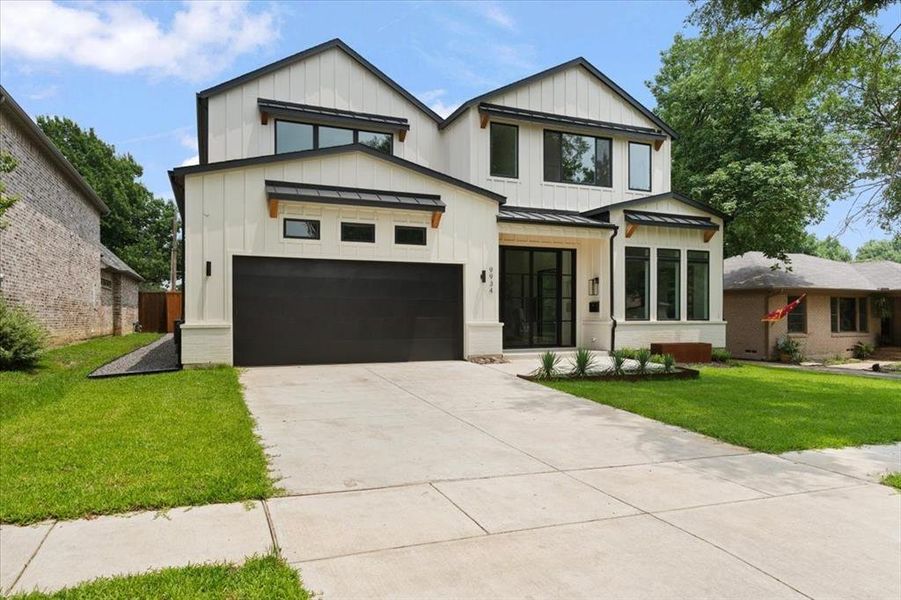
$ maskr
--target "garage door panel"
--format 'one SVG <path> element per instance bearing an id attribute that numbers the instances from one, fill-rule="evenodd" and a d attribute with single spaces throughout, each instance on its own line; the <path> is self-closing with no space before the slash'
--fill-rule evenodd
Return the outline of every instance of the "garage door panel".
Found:
<path id="1" fill-rule="evenodd" d="M 237 365 L 305 364 L 456 359 L 463 356 L 462 266 L 437 264 L 250 257 L 234 257 L 233 273 L 234 360 Z"/>

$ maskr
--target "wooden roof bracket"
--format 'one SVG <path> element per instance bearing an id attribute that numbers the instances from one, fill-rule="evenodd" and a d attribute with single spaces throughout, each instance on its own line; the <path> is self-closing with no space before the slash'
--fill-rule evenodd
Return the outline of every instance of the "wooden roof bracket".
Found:
<path id="1" fill-rule="evenodd" d="M 263 125 L 267 125 L 269 116 L 267 112 L 266 111 L 262 111 L 260 112 L 261 120 L 261 124 Z"/>
<path id="2" fill-rule="evenodd" d="M 638 227 L 638 225 L 634 223 L 628 223 L 626 227 L 626 231 L 625 236 L 626 238 L 630 238 L 634 234 Z"/>
<path id="3" fill-rule="evenodd" d="M 715 229 L 709 229 L 704 231 L 703 235 L 703 239 L 704 243 L 709 243 L 709 242 L 716 233 L 718 231 Z"/>
<path id="4" fill-rule="evenodd" d="M 278 200 L 269 198 L 268 203 L 268 207 L 269 217 L 274 219 L 278 217 Z"/>
<path id="5" fill-rule="evenodd" d="M 480 115 L 480 128 L 484 129 L 487 127 L 489 120 L 489 116 L 487 113 L 483 112 Z"/>
<path id="6" fill-rule="evenodd" d="M 404 142 L 406 137 L 407 131 L 406 129 L 400 129 L 398 132 L 398 138 L 400 142 Z"/>
<path id="7" fill-rule="evenodd" d="M 443 214 L 444 213 L 440 211 L 432 212 L 431 219 L 431 228 L 438 228 Z"/>
<path id="8" fill-rule="evenodd" d="M 662 139 L 658 139 L 654 141 L 654 150 L 658 152 L 661 148 L 663 144 L 664 140 Z"/>

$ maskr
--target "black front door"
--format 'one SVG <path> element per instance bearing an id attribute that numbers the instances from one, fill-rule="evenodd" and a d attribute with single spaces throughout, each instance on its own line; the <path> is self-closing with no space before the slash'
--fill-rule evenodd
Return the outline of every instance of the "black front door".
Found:
<path id="1" fill-rule="evenodd" d="M 503 333 L 504 348 L 555 347 L 575 345 L 575 250 L 510 247 L 501 247 L 501 317 L 504 324 Z"/>

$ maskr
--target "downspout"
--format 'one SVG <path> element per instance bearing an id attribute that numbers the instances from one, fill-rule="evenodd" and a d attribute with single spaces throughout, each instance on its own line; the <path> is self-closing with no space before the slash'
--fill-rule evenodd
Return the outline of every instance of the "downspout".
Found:
<path id="1" fill-rule="evenodd" d="M 610 307 L 610 317 L 612 324 L 611 332 L 610 351 L 611 353 L 615 351 L 615 335 L 617 324 L 614 314 L 614 239 L 618 233 L 618 227 L 615 226 L 612 234 L 609 239 L 609 273 L 610 277 L 609 284 L 610 295 L 609 299 Z"/>

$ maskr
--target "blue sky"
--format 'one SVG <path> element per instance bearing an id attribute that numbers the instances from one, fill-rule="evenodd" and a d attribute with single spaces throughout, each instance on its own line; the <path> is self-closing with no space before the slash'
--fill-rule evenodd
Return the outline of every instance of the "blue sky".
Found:
<path id="1" fill-rule="evenodd" d="M 340 37 L 386 73 L 443 115 L 470 97 L 577 56 L 584 56 L 648 107 L 654 107 L 654 100 L 644 83 L 659 69 L 660 56 L 683 26 L 691 7 L 685 2 L 542 2 L 520 3 L 488 2 L 338 2 L 334 3 L 150 2 L 57 2 L 33 0 L 25 3 L 0 2 L 0 82 L 32 116 L 50 114 L 71 117 L 84 127 L 91 127 L 121 152 L 130 152 L 145 168 L 144 182 L 160 197 L 171 198 L 166 170 L 196 158 L 195 92 L 331 38 Z M 848 209 L 849 202 L 834 203 L 825 222 L 811 229 L 821 237 L 836 232 Z M 850 248 L 882 234 L 861 222 L 839 237 Z M 897 4 L 880 16 L 885 27 L 901 19 L 901 8 Z"/>

